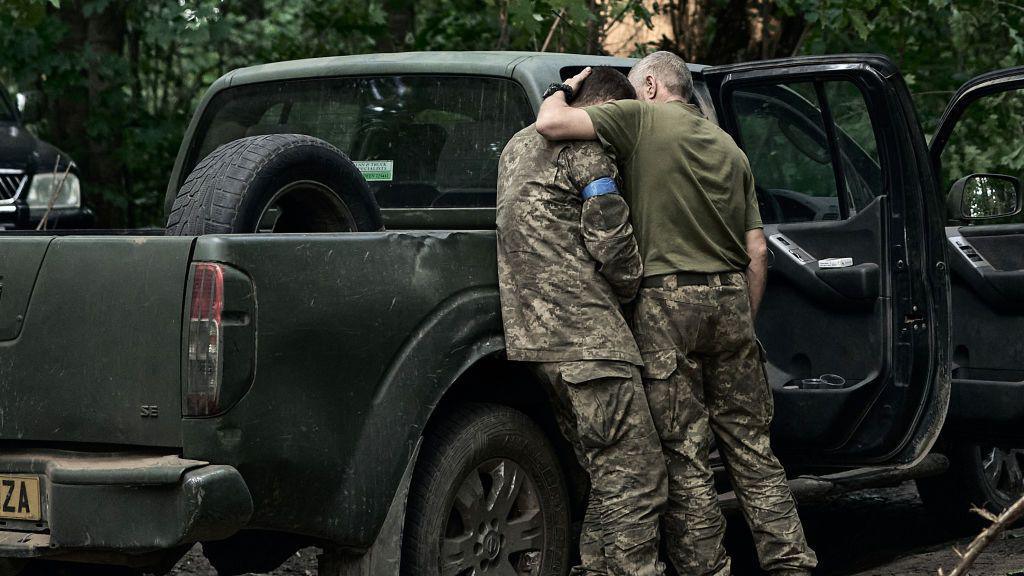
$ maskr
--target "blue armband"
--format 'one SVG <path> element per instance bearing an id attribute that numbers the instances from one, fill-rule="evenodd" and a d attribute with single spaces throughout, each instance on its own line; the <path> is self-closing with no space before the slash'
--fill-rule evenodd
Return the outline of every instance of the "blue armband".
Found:
<path id="1" fill-rule="evenodd" d="M 592 182 L 582 189 L 581 195 L 584 200 L 597 196 L 608 194 L 618 194 L 619 191 L 615 180 L 609 177 L 603 177 Z"/>

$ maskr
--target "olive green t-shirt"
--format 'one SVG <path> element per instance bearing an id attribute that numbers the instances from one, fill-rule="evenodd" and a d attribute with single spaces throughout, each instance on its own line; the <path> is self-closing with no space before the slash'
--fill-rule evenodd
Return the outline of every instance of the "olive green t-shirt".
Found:
<path id="1" fill-rule="evenodd" d="M 620 167 L 624 182 L 624 196 L 631 209 L 635 235 L 643 259 L 645 276 L 682 272 L 709 273 L 744 270 L 749 262 L 746 251 L 745 232 L 762 226 L 750 166 L 745 155 L 726 132 L 703 117 L 696 108 L 683 102 L 651 103 L 634 100 L 622 100 L 585 108 L 603 145 L 612 151 Z"/>

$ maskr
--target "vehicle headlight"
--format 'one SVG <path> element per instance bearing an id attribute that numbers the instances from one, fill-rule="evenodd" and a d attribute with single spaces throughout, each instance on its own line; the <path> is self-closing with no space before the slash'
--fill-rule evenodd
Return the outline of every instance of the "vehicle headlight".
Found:
<path id="1" fill-rule="evenodd" d="M 45 210 L 53 197 L 53 208 L 78 208 L 81 204 L 81 196 L 79 179 L 76 175 L 69 173 L 65 177 L 63 173 L 57 174 L 49 173 L 34 174 L 26 199 L 30 209 L 41 209 Z M 55 189 L 60 184 L 60 190 Z"/>

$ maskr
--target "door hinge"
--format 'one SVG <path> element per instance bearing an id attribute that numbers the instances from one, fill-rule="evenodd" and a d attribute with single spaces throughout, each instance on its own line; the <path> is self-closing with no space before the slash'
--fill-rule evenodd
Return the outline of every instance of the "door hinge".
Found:
<path id="1" fill-rule="evenodd" d="M 903 326 L 902 330 L 904 331 L 908 330 L 919 331 L 927 328 L 927 320 L 926 316 L 918 312 L 916 306 L 912 313 L 904 316 Z"/>

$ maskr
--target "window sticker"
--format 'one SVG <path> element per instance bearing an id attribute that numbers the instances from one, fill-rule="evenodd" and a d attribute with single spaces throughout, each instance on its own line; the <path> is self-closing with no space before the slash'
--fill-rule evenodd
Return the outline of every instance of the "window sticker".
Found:
<path id="1" fill-rule="evenodd" d="M 394 172 L 393 168 L 394 160 L 373 160 L 371 161 L 354 161 L 355 165 L 366 181 L 392 181 Z"/>
<path id="2" fill-rule="evenodd" d="M 819 268 L 844 268 L 853 266 L 853 259 L 848 257 L 844 257 L 842 258 L 836 258 L 822 259 L 818 261 Z"/>

